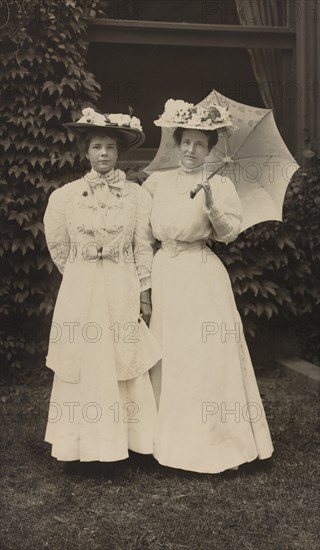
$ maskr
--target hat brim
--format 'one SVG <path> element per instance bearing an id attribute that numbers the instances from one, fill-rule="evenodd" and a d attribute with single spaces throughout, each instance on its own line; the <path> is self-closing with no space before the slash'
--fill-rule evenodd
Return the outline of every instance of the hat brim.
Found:
<path id="1" fill-rule="evenodd" d="M 131 149 L 136 148 L 143 144 L 145 140 L 145 134 L 140 130 L 134 128 L 124 127 L 120 127 L 115 124 L 109 124 L 101 125 L 85 123 L 66 123 L 62 125 L 69 129 L 74 133 L 79 136 L 86 132 L 91 131 L 97 129 L 102 130 L 106 129 L 111 129 L 115 131 L 121 135 L 125 141 L 125 145 L 127 149 Z"/>

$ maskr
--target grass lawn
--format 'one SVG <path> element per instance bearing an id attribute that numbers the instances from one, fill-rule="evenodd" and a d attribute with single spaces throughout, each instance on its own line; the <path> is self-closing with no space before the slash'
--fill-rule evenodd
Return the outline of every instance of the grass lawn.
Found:
<path id="1" fill-rule="evenodd" d="M 6 375 L 2 388 L 1 398 L 2 414 L 2 478 L 1 537 L 3 550 L 78 550 L 156 550 L 160 549 L 221 550 L 318 550 L 317 529 L 317 510 L 319 503 L 317 441 L 318 391 L 312 382 L 297 375 L 288 376 L 277 367 L 257 371 L 259 387 L 263 397 L 275 448 L 273 458 L 267 461 L 259 461 L 240 467 L 239 471 L 213 475 L 196 474 L 162 467 L 151 457 L 132 454 L 128 460 L 116 463 L 84 463 L 70 469 L 50 456 L 50 445 L 43 442 L 52 377 L 52 373 L 43 367 L 16 374 L 15 380 Z"/>

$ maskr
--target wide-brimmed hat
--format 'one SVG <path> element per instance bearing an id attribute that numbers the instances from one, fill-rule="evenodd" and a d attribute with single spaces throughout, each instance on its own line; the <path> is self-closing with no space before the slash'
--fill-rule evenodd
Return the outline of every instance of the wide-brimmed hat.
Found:
<path id="1" fill-rule="evenodd" d="M 75 122 L 63 124 L 77 135 L 80 135 L 87 131 L 95 129 L 110 129 L 114 130 L 121 135 L 124 140 L 126 147 L 131 149 L 139 146 L 144 142 L 145 138 L 140 121 L 137 117 L 126 114 L 117 113 L 115 114 L 102 114 L 98 113 L 92 108 L 88 107 L 88 108 L 83 109 L 81 118 Z"/>
<path id="2" fill-rule="evenodd" d="M 208 106 L 196 105 L 180 100 L 169 99 L 166 103 L 163 114 L 153 123 L 157 126 L 165 128 L 180 128 L 203 130 L 218 130 L 224 128 L 228 128 L 232 131 L 238 129 L 232 122 L 231 117 L 226 107 L 210 103 Z"/>

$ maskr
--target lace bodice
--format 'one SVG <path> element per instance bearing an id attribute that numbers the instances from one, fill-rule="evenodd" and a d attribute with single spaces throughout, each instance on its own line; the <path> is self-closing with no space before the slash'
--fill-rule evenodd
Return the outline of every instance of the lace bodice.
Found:
<path id="1" fill-rule="evenodd" d="M 75 259 L 95 262 L 99 256 L 112 261 L 130 261 L 128 254 L 135 257 L 130 259 L 136 262 L 137 269 L 141 284 L 141 291 L 150 287 L 150 277 L 153 254 L 152 243 L 153 239 L 149 224 L 151 205 L 151 200 L 149 194 L 137 184 L 127 181 L 124 173 L 119 170 L 112 170 L 102 179 L 93 169 L 89 174 L 54 191 L 50 197 L 44 220 L 46 239 L 51 256 L 58 269 L 63 273 L 67 260 L 74 261 Z"/>

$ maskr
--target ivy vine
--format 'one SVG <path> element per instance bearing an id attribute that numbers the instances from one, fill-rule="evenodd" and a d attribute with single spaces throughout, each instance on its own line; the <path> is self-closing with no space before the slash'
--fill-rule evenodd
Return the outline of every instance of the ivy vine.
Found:
<path id="1" fill-rule="evenodd" d="M 2 283 L 1 290 L 2 347 L 4 358 L 14 366 L 20 366 L 20 356 L 33 354 L 46 344 L 42 330 L 52 313 L 58 281 L 58 277 L 47 251 L 43 231 L 42 219 L 49 195 L 53 189 L 72 179 L 80 167 L 81 160 L 72 136 L 63 128 L 62 123 L 78 118 L 83 106 L 94 106 L 100 96 L 100 87 L 86 65 L 88 44 L 85 17 L 95 17 L 99 11 L 98 1 L 67 0 L 58 2 L 25 0 L 13 1 L 8 0 L 3 5 L 2 51 L 1 60 L 4 68 L 1 74 L 2 103 L 1 110 L 3 121 L 1 132 L 2 171 L 0 183 L 1 191 Z"/>

